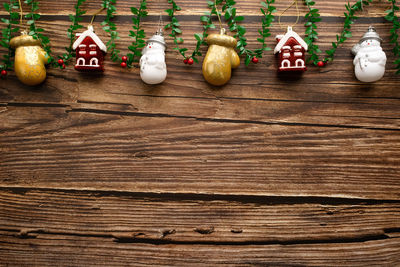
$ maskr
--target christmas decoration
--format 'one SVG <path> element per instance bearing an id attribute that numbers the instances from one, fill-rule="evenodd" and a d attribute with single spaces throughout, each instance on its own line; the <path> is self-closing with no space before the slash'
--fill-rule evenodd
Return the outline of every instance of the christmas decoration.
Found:
<path id="1" fill-rule="evenodd" d="M 292 30 L 292 27 L 289 26 L 285 35 L 278 35 L 276 38 L 278 43 L 274 50 L 274 54 L 279 54 L 279 71 L 306 71 L 307 69 L 305 65 L 305 53 L 308 49 L 308 45 L 304 41 L 297 33 Z"/>
<path id="2" fill-rule="evenodd" d="M 23 32 L 21 36 L 15 37 L 10 41 L 10 46 L 16 50 L 15 55 L 15 64 L 14 68 L 16 75 L 21 82 L 27 85 L 33 86 L 42 83 L 46 77 L 46 73 L 45 64 L 47 64 L 49 60 L 49 57 L 42 47 L 40 41 L 27 34 Z"/>
<path id="3" fill-rule="evenodd" d="M 75 69 L 81 71 L 104 71 L 103 63 L 105 54 L 107 50 L 106 46 L 94 32 L 92 25 L 89 25 L 87 30 L 84 32 L 76 35 L 78 38 L 74 43 L 72 48 L 76 51 L 76 62 Z"/>
<path id="4" fill-rule="evenodd" d="M 307 43 L 291 28 L 298 23 L 300 14 L 297 0 L 294 0 L 291 5 L 284 10 L 279 16 L 278 22 L 280 27 L 282 28 L 281 23 L 281 18 L 283 14 L 293 6 L 296 5 L 297 17 L 296 22 L 292 26 L 288 26 L 286 34 L 276 36 L 277 44 L 274 50 L 274 54 L 278 55 L 279 59 L 278 63 L 279 65 L 278 70 L 281 72 L 287 71 L 294 72 L 303 72 L 307 70 L 305 63 L 305 53 L 308 49 Z"/>
<path id="5" fill-rule="evenodd" d="M 368 30 L 361 39 L 358 44 L 353 47 L 352 52 L 355 56 L 355 58 L 353 62 L 355 67 L 355 75 L 357 79 L 363 82 L 374 82 L 380 80 L 383 76 L 385 72 L 386 56 L 382 49 L 380 45 L 382 40 L 377 33 L 374 27 L 370 26 Z"/>
<path id="6" fill-rule="evenodd" d="M 163 36 L 162 27 L 148 41 L 146 47 L 143 49 L 141 58 L 140 59 L 140 76 L 143 82 L 150 84 L 157 84 L 161 83 L 166 79 L 167 73 L 167 69 L 165 61 L 165 54 L 166 44 Z"/>
<path id="7" fill-rule="evenodd" d="M 231 69 L 238 67 L 240 63 L 240 59 L 238 55 L 234 49 L 237 44 L 237 40 L 231 36 L 225 35 L 223 28 L 220 34 L 212 34 L 207 37 L 207 42 L 209 46 L 206 56 L 203 62 L 203 75 L 207 82 L 211 84 L 216 86 L 220 86 L 226 84 L 230 80 L 231 76 Z"/>

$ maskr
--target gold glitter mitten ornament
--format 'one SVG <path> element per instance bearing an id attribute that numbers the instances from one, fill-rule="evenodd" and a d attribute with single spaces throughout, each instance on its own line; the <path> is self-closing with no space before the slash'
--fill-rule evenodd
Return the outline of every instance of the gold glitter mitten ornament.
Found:
<path id="1" fill-rule="evenodd" d="M 206 40 L 209 46 L 206 56 L 203 63 L 203 75 L 207 82 L 211 84 L 216 86 L 220 86 L 226 84 L 230 80 L 231 76 L 231 69 L 237 68 L 240 64 L 240 59 L 238 55 L 234 49 L 236 47 L 237 43 L 236 39 L 230 36 L 224 34 L 224 30 L 221 30 L 221 34 L 212 34 L 208 36 Z"/>
<path id="2" fill-rule="evenodd" d="M 15 66 L 14 68 L 16 75 L 21 82 L 27 85 L 33 86 L 41 83 L 45 80 L 46 76 L 46 71 L 45 66 L 48 62 L 49 57 L 46 53 L 41 46 L 40 40 L 36 39 L 29 35 L 22 33 L 22 35 L 14 38 L 10 42 L 10 46 L 14 49 L 16 49 L 15 56 Z"/>

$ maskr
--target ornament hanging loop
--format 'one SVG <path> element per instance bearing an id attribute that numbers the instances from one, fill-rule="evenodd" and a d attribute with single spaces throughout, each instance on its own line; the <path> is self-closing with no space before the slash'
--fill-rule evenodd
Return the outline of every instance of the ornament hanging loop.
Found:
<path id="1" fill-rule="evenodd" d="M 160 35 L 163 35 L 163 26 L 164 28 L 163 23 L 162 14 L 160 13 L 159 21 L 158 25 L 158 29 L 156 33 Z"/>
<path id="2" fill-rule="evenodd" d="M 293 27 L 298 23 L 300 15 L 300 13 L 298 5 L 298 0 L 293 0 L 292 4 L 288 7 L 279 15 L 278 19 L 278 23 L 280 28 L 286 28 L 282 26 L 281 22 L 281 18 L 283 15 L 283 14 L 287 12 L 291 7 L 296 6 L 296 11 L 297 15 L 296 22 L 288 27 Z"/>
<path id="3" fill-rule="evenodd" d="M 102 11 L 106 9 L 106 8 L 103 7 L 99 9 L 93 14 L 90 22 L 89 25 L 93 25 L 94 20 L 96 16 L 102 12 Z"/>
<path id="4" fill-rule="evenodd" d="M 221 34 L 225 34 L 225 29 L 223 28 L 221 19 L 217 5 L 217 0 L 214 0 L 214 4 L 215 8 L 219 23 L 220 29 Z"/>
<path id="5" fill-rule="evenodd" d="M 18 0 L 19 4 L 20 14 L 20 23 L 21 27 L 24 27 L 25 29 L 26 30 L 22 30 L 21 34 L 24 35 L 26 35 L 27 34 L 26 27 L 27 29 L 26 25 L 23 25 L 23 15 L 24 17 L 22 6 L 21 0 Z"/>

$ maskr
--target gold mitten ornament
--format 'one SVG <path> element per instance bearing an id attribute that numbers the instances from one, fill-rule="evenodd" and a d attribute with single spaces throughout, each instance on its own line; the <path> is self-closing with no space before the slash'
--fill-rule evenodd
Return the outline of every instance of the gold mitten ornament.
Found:
<path id="1" fill-rule="evenodd" d="M 212 34 L 207 37 L 206 41 L 209 45 L 207 53 L 203 63 L 203 75 L 207 82 L 211 84 L 216 86 L 220 86 L 226 84 L 230 80 L 231 76 L 231 69 L 237 68 L 240 64 L 240 59 L 238 55 L 234 49 L 236 47 L 237 43 L 236 39 L 230 36 L 224 34 L 223 29 L 220 34 Z"/>
<path id="2" fill-rule="evenodd" d="M 27 85 L 33 86 L 41 83 L 45 80 L 46 76 L 46 71 L 45 66 L 48 62 L 49 57 L 46 53 L 41 46 L 40 40 L 36 39 L 29 35 L 22 33 L 22 35 L 14 38 L 10 42 L 10 46 L 14 49 L 16 49 L 15 56 L 15 66 L 14 68 L 16 75 L 21 82 Z"/>

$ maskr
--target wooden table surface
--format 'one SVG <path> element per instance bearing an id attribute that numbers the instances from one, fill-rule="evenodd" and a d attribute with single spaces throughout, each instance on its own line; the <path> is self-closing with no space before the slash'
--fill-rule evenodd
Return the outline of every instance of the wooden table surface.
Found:
<path id="1" fill-rule="evenodd" d="M 390 25 L 382 18 L 389 5 L 386 1 L 377 2 L 367 9 L 353 27 L 353 37 L 338 50 L 335 62 L 322 69 L 312 66 L 300 79 L 277 75 L 276 58 L 268 51 L 258 65 L 240 66 L 226 86 L 219 88 L 208 85 L 202 77 L 200 64 L 187 67 L 173 49 L 172 39 L 168 38 L 169 49 L 167 53 L 168 79 L 160 86 L 147 86 L 140 81 L 137 68 L 126 71 L 107 59 L 105 75 L 77 73 L 71 66 L 64 70 L 49 69 L 46 83 L 34 88 L 22 86 L 12 71 L 7 79 L 0 79 L 0 266 L 218 266 L 400 266 L 400 76 L 396 76 L 389 38 Z M 355 80 L 350 50 L 372 23 L 384 40 L 383 47 L 388 57 L 386 76 L 375 84 L 363 84 Z M 42 18 L 39 22 L 49 36 L 56 54 L 61 54 L 67 43 L 68 15 L 76 1 L 68 0 L 61 1 L 41 0 L 40 7 Z M 344 0 L 320 1 L 316 3 L 324 19 L 319 25 L 320 39 L 318 43 L 323 50 L 327 49 L 343 25 Z M 179 17 L 187 47 L 194 48 L 193 33 L 202 31 L 199 16 L 207 10 L 206 1 L 181 0 Z M 238 13 L 245 15 L 250 49 L 258 47 L 255 41 L 260 23 L 259 0 L 238 2 Z M 116 45 L 125 53 L 130 42 L 128 35 L 131 25 L 130 6 L 137 6 L 138 1 L 118 0 L 116 21 L 121 38 Z M 159 12 L 169 7 L 167 1 L 148 1 L 150 15 L 143 23 L 148 37 L 156 30 Z M 85 3 L 83 7 L 90 14 L 100 7 L 101 0 Z M 109 40 L 99 24 L 105 16 L 99 16 L 94 25 L 103 41 Z M 296 20 L 296 10 L 289 10 L 282 19 L 283 23 Z M 276 4 L 279 14 L 290 4 L 291 0 L 279 0 Z M 284 32 L 275 22 L 271 30 L 273 35 Z M 303 36 L 304 30 L 301 22 L 295 29 Z M 276 45 L 273 37 L 267 39 L 270 47 Z M 306 9 L 301 3 L 300 10 L 303 17 Z M 7 16 L 3 8 L 0 15 Z"/>

